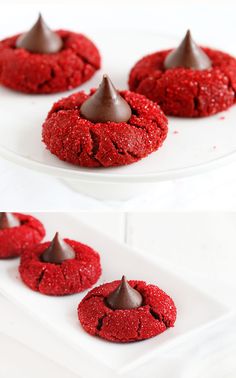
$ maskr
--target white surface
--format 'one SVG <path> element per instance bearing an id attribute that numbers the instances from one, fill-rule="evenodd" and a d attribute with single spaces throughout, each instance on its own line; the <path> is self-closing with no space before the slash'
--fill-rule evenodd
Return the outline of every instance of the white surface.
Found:
<path id="1" fill-rule="evenodd" d="M 48 377 L 56 375 L 57 378 L 75 378 L 75 374 L 71 373 L 66 369 L 37 354 L 19 342 L 3 334 L 0 334 L 0 351 L 1 357 L 0 372 L 0 376 L 7 378 L 9 377 L 14 378 L 24 377 L 25 378 L 32 378 L 32 376 L 35 378 Z M 11 307 L 10 304 L 3 300 L 1 300 L 1 305 L 7 306 L 7 308 L 15 311 L 14 307 Z M 14 359 L 14 363 L 9 364 L 9 355 Z M 32 369 L 33 365 L 36 368 Z"/>
<path id="2" fill-rule="evenodd" d="M 1 353 L 0 376 L 4 378 L 30 378 L 41 374 L 46 378 L 51 378 L 51 376 L 57 376 L 61 378 L 73 378 L 78 377 L 62 367 L 64 361 L 69 359 L 72 366 L 70 352 L 58 339 L 55 343 L 55 335 L 52 337 L 48 331 L 38 325 L 37 321 L 33 321 L 31 317 L 26 315 L 19 308 L 8 301 L 4 297 L 0 297 L 1 313 L 1 321 L 4 321 L 4 334 L 0 334 L 0 347 Z M 181 347 L 162 355 L 159 359 L 155 359 L 154 363 L 146 365 L 134 375 L 129 373 L 127 378 L 156 377 L 156 372 L 163 378 L 170 378 L 174 376 L 177 378 L 188 378 L 195 374 L 193 378 L 202 378 L 204 372 L 204 378 L 231 378 L 235 377 L 236 368 L 235 359 L 235 337 L 234 332 L 236 321 L 236 317 L 230 318 L 230 325 L 231 333 L 228 332 L 229 326 L 224 323 L 219 328 L 219 324 L 210 328 L 204 333 L 204 337 L 199 337 L 190 343 L 182 343 Z M 43 358 L 42 351 L 46 352 L 51 349 L 57 352 L 57 358 L 61 359 L 62 364 L 53 364 L 49 358 Z M 38 350 L 38 353 L 34 353 L 31 349 L 23 347 L 22 341 L 27 345 L 33 346 L 34 350 Z M 6 337 L 5 333 L 11 336 L 10 338 Z M 14 358 L 14 365 L 11 363 Z M 34 370 L 37 365 L 37 371 Z"/>
<path id="3" fill-rule="evenodd" d="M 125 86 L 126 77 L 121 70 L 124 64 L 128 64 L 125 73 L 137 58 L 148 51 L 153 50 L 157 43 L 157 39 L 150 39 L 143 45 L 140 39 L 140 31 L 136 31 L 141 26 L 161 35 L 168 35 L 168 41 L 179 39 L 186 28 L 191 25 L 197 40 L 216 46 L 224 49 L 233 53 L 234 45 L 231 30 L 233 23 L 233 5 L 222 8 L 217 6 L 214 10 L 214 20 L 211 20 L 211 30 L 209 30 L 208 15 L 211 8 L 207 5 L 199 4 L 191 7 L 173 4 L 171 10 L 160 3 L 156 11 L 165 14 L 168 10 L 168 24 L 165 23 L 165 17 L 160 17 L 157 24 L 153 1 L 149 7 L 145 4 L 145 8 L 140 5 L 136 10 L 135 18 L 129 17 L 133 6 L 131 2 L 126 4 L 126 14 L 121 16 L 122 8 L 116 7 L 116 18 L 110 19 L 112 8 L 108 5 L 102 13 L 95 4 L 91 18 L 91 24 L 86 23 L 86 19 L 78 19 L 77 12 L 75 18 L 65 12 L 63 21 L 65 26 L 73 24 L 77 26 L 79 21 L 82 30 L 86 30 L 98 43 L 101 36 L 100 31 L 95 32 L 92 28 L 99 19 L 99 29 L 105 21 L 106 26 L 114 30 L 121 24 L 120 16 L 122 20 L 122 28 L 130 29 L 130 34 L 134 33 L 131 29 L 135 29 L 136 44 L 132 47 L 135 51 L 135 56 L 130 53 L 130 49 L 124 49 L 124 57 L 119 57 L 119 64 L 114 65 L 116 51 L 111 54 L 107 54 L 104 60 L 104 67 L 108 67 L 112 63 L 113 74 L 115 83 Z M 234 150 L 234 130 L 229 126 L 231 117 L 234 117 L 235 107 L 228 112 L 225 121 L 219 121 L 220 115 L 204 120 L 183 121 L 194 123 L 187 128 L 185 124 L 179 127 L 184 130 L 177 134 L 172 134 L 173 122 L 183 122 L 178 120 L 170 122 L 171 129 L 169 137 L 161 150 L 141 162 L 128 167 L 111 170 L 119 176 L 118 172 L 122 172 L 122 179 L 130 178 L 130 173 L 134 173 L 137 179 L 144 171 L 148 173 L 150 180 L 153 172 L 172 167 L 178 168 L 208 161 L 219 157 Z M 46 103 L 62 95 L 48 96 L 45 103 L 45 96 L 41 98 L 21 95 L 2 89 L 2 99 L 4 104 L 8 103 L 10 97 L 17 107 L 17 103 L 26 104 L 30 101 L 34 101 L 33 114 L 24 107 L 17 111 L 19 124 L 24 121 L 18 116 L 23 112 L 24 119 L 27 115 L 27 122 L 21 126 L 27 129 L 29 137 L 34 139 L 34 143 L 25 142 L 14 123 L 12 127 L 15 131 L 14 136 L 6 141 L 12 148 L 12 143 L 23 154 L 32 156 L 36 153 L 38 159 L 48 159 L 55 164 L 63 164 L 43 150 L 43 145 L 39 143 L 40 131 L 40 125 L 48 108 Z M 15 31 L 22 29 L 24 23 L 30 23 L 35 11 L 35 6 L 29 6 L 24 21 L 18 17 L 14 23 Z M 38 5 L 49 19 L 53 17 L 55 28 L 58 23 L 51 8 L 44 5 Z M 2 29 L 8 34 L 13 32 L 5 16 L 6 7 L 2 13 Z M 86 87 L 96 85 L 99 80 L 100 74 L 98 73 Z M 78 176 L 79 171 L 69 168 L 62 175 L 72 174 Z M 224 25 L 224 35 L 218 25 L 223 20 L 227 20 Z M 197 15 L 201 15 L 201 31 L 197 25 Z M 197 139 L 202 133 L 201 128 L 204 127 L 204 135 L 201 139 L 201 143 L 197 143 Z M 79 13 L 86 14 L 86 7 L 84 3 Z M 204 178 L 200 176 L 196 181 L 203 185 Z M 42 103 L 43 113 L 39 112 L 38 103 Z M 181 153 L 172 154 L 176 147 Z M 113 175 L 105 171 L 110 180 Z M 171 194 L 171 199 L 175 205 L 175 197 Z M 194 138 L 194 144 L 189 142 L 189 138 Z M 171 31 L 167 29 L 170 22 L 172 26 Z M 165 173 L 166 177 L 173 177 L 172 172 L 171 175 Z M 177 17 L 176 12 L 180 13 L 182 17 Z M 9 120 L 13 120 L 12 116 L 8 114 Z M 35 130 L 31 127 L 31 123 L 35 125 Z M 206 122 L 206 127 L 199 125 Z M 101 170 L 98 177 L 103 177 Z M 85 170 L 82 177 L 86 178 Z M 22 169 L 17 169 L 18 175 Z M 123 45 L 128 38 L 124 38 Z M 215 123 L 213 132 L 212 123 Z M 121 35 L 115 38 L 122 38 L 122 33 Z M 99 18 L 96 15 L 99 11 Z M 60 6 L 58 12 L 60 16 Z M 179 35 L 174 38 L 174 34 Z M 173 160 L 173 156 L 178 157 Z M 144 34 L 141 38 L 145 38 Z"/>
<path id="4" fill-rule="evenodd" d="M 206 280 L 214 286 L 219 282 L 216 293 L 215 294 L 230 303 L 232 301 L 233 291 L 236 287 L 235 274 L 236 259 L 235 255 L 236 245 L 235 235 L 236 219 L 236 213 L 208 213 L 130 213 L 127 217 L 127 240 L 130 245 L 138 246 L 144 250 L 150 257 L 154 255 L 162 259 L 166 259 L 171 267 L 179 272 L 178 268 L 181 268 L 181 273 L 193 281 L 199 286 L 204 288 Z M 232 291 L 226 292 L 225 285 L 232 287 Z M 214 294 L 213 286 L 208 293 Z M 198 280 L 201 273 L 202 280 Z M 169 234 L 167 238 L 167 230 L 169 230 Z"/>
<path id="5" fill-rule="evenodd" d="M 2 269 L 1 276 L 0 291 L 10 299 L 24 306 L 26 311 L 36 317 L 51 330 L 55 331 L 57 335 L 62 337 L 62 342 L 77 350 L 78 358 L 83 359 L 84 365 L 80 364 L 77 369 L 90 376 L 97 369 L 108 377 L 113 372 L 122 374 L 159 355 L 171 345 L 179 344 L 190 331 L 197 331 L 210 322 L 214 322 L 227 313 L 226 308 L 215 300 L 196 289 L 180 278 L 162 267 L 161 263 L 155 265 L 145 257 L 120 244 L 116 244 L 113 240 L 100 234 L 81 224 L 72 217 L 60 213 L 42 215 L 38 216 L 44 223 L 48 231 L 47 238 L 52 238 L 55 232 L 55 223 L 62 234 L 70 238 L 78 239 L 90 245 L 100 252 L 103 271 L 100 283 L 112 281 L 124 274 L 131 279 L 138 277 L 152 283 L 157 284 L 173 297 L 178 310 L 178 317 L 174 329 L 169 330 L 159 336 L 141 343 L 119 345 L 121 344 L 108 343 L 98 338 L 89 337 L 78 323 L 76 309 L 79 302 L 84 297 L 84 293 L 61 298 L 44 296 L 28 289 L 20 279 L 17 271 L 18 261 L 1 261 Z M 93 361 L 93 368 L 89 369 L 88 360 Z"/>

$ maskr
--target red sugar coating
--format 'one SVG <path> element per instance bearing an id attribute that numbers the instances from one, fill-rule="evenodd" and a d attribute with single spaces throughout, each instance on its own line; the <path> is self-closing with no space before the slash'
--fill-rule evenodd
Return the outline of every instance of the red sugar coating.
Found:
<path id="1" fill-rule="evenodd" d="M 15 90 L 27 93 L 52 93 L 69 90 L 82 84 L 92 77 L 96 70 L 100 69 L 100 57 L 97 47 L 84 35 L 62 30 L 57 31 L 63 40 L 64 44 L 63 48 L 58 53 L 50 54 L 40 54 L 32 53 L 24 49 L 15 47 L 16 41 L 19 35 L 8 38 L 0 42 L 0 82 L 5 86 Z"/>
<path id="2" fill-rule="evenodd" d="M 0 259 L 10 258 L 19 256 L 25 248 L 31 248 L 42 240 L 45 235 L 45 230 L 41 222 L 35 218 L 29 215 L 22 214 L 16 213 L 12 213 L 21 221 L 21 226 L 12 228 L 0 229 Z"/>
<path id="3" fill-rule="evenodd" d="M 80 117 L 80 108 L 82 104 L 89 96 L 82 92 L 74 94 L 55 103 L 50 111 L 46 120 L 43 125 L 43 140 L 50 152 L 56 155 L 60 159 L 71 163 L 77 165 L 89 167 L 105 167 L 125 165 L 136 162 L 159 148 L 162 144 L 167 134 L 167 120 L 165 116 L 158 106 L 143 96 L 127 91 L 119 92 L 129 104 L 132 110 L 132 116 L 128 122 L 116 123 L 112 122 L 102 123 L 93 123 Z M 95 92 L 92 90 L 90 95 Z"/>
<path id="4" fill-rule="evenodd" d="M 169 327 L 173 327 L 176 319 L 177 310 L 173 301 L 166 293 L 154 285 L 148 285 L 142 281 L 129 281 L 130 285 L 141 293 L 143 300 L 142 306 L 136 309 L 120 310 L 113 310 L 106 305 L 106 299 L 110 293 L 114 291 L 120 283 L 120 281 L 113 281 L 113 282 L 102 285 L 91 290 L 80 303 L 78 307 L 78 317 L 82 326 L 89 334 L 99 336 L 107 340 L 115 342 L 128 342 L 146 339 L 153 337 L 163 332 Z"/>
<path id="5" fill-rule="evenodd" d="M 184 117 L 200 117 L 212 115 L 219 112 L 227 109 L 235 103 L 236 81 L 236 59 L 225 53 L 207 48 L 202 48 L 212 61 L 212 68 L 205 70 L 194 70 L 183 68 L 176 68 L 165 70 L 164 65 L 165 58 L 171 50 L 162 51 L 149 55 L 138 61 L 131 71 L 129 79 L 129 86 L 131 90 L 146 96 L 160 105 L 165 114 L 170 115 Z"/>
<path id="6" fill-rule="evenodd" d="M 98 281 L 101 273 L 100 257 L 98 253 L 88 246 L 73 240 L 68 239 L 64 239 L 74 250 L 76 253 L 76 258 L 66 260 L 61 264 L 48 263 L 41 261 L 40 257 L 50 244 L 50 242 L 46 242 L 25 250 L 21 257 L 19 271 L 23 282 L 33 290 L 46 295 L 52 295 L 59 296 L 77 293 L 89 288 Z"/>

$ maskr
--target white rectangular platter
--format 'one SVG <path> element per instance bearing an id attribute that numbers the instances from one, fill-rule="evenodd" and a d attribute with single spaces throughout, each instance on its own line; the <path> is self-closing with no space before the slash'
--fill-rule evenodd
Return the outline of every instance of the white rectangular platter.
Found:
<path id="1" fill-rule="evenodd" d="M 175 327 L 156 337 L 142 342 L 126 344 L 119 344 L 111 343 L 89 335 L 85 333 L 77 319 L 77 306 L 86 293 L 83 293 L 65 297 L 48 297 L 32 291 L 22 283 L 18 273 L 18 259 L 5 261 L 0 261 L 0 292 L 12 301 L 19 305 L 45 328 L 56 337 L 58 350 L 67 346 L 68 354 L 71 350 L 70 358 L 61 359 L 60 352 L 51 357 L 69 368 L 71 364 L 70 359 L 74 356 L 74 370 L 78 367 L 77 373 L 86 378 L 96 374 L 96 377 L 126 376 L 143 364 L 159 357 L 163 353 L 167 353 L 168 349 L 186 341 L 188 336 L 194 332 L 199 331 L 210 324 L 219 320 L 229 312 L 223 305 L 169 270 L 147 258 L 142 253 L 116 241 L 106 235 L 79 221 L 70 214 L 60 213 L 39 213 L 35 215 L 44 223 L 48 234 L 45 239 L 49 240 L 57 230 L 62 236 L 74 239 L 90 245 L 95 249 L 100 252 L 103 271 L 102 276 L 98 284 L 118 279 L 124 274 L 130 279 L 140 279 L 157 285 L 174 298 L 178 311 L 178 315 Z M 48 342 L 45 337 L 45 351 Z M 23 331 L 27 334 L 27 328 Z"/>

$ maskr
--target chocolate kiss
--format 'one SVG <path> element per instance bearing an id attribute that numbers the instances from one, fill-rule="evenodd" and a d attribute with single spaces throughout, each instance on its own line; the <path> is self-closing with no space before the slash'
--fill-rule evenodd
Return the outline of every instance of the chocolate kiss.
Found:
<path id="1" fill-rule="evenodd" d="M 211 61 L 202 49 L 196 44 L 192 38 L 189 29 L 179 47 L 169 53 L 164 61 L 164 65 L 166 69 L 177 67 L 181 67 L 188 68 L 196 70 L 202 70 L 207 69 L 211 67 Z"/>
<path id="2" fill-rule="evenodd" d="M 63 44 L 62 39 L 46 25 L 40 13 L 38 19 L 31 29 L 27 32 L 19 36 L 16 42 L 16 47 L 25 49 L 33 53 L 46 54 L 50 54 L 58 52 L 62 48 Z"/>
<path id="3" fill-rule="evenodd" d="M 115 310 L 118 309 L 128 309 L 137 308 L 141 306 L 143 300 L 141 294 L 136 290 L 131 287 L 127 281 L 125 276 L 123 276 L 120 284 L 115 291 L 112 292 L 107 298 L 107 303 L 111 308 Z"/>
<path id="4" fill-rule="evenodd" d="M 4 229 L 16 227 L 19 227 L 21 224 L 20 220 L 15 216 L 11 213 L 5 212 L 1 212 L 0 215 L 0 229 Z"/>
<path id="5" fill-rule="evenodd" d="M 107 75 L 104 75 L 101 83 L 99 87 L 96 92 L 83 103 L 80 109 L 80 112 L 83 117 L 88 120 L 95 123 L 101 122 L 102 123 L 109 121 L 118 123 L 121 122 L 127 122 L 130 118 L 132 113 L 130 107 L 126 101 L 121 97 L 116 89 Z"/>
<path id="6" fill-rule="evenodd" d="M 41 257 L 42 261 L 52 263 L 59 264 L 63 262 L 64 260 L 71 259 L 75 258 L 75 252 L 72 247 L 68 244 L 62 239 L 60 237 L 58 233 L 57 231 L 50 245 L 44 252 Z"/>

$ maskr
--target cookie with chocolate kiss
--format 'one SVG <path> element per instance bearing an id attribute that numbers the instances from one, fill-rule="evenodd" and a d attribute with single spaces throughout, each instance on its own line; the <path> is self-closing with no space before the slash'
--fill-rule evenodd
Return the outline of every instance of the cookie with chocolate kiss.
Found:
<path id="1" fill-rule="evenodd" d="M 80 85 L 90 79 L 93 75 L 100 67 L 101 61 L 99 52 L 97 48 L 91 40 L 81 34 L 66 30 L 62 30 L 52 31 L 45 22 L 40 13 L 38 19 L 29 31 L 5 39 L 0 42 L 0 82 L 5 86 L 15 90 L 27 93 L 54 93 L 71 89 Z"/>
<path id="2" fill-rule="evenodd" d="M 43 238 L 45 234 L 45 230 L 43 224 L 37 219 L 29 215 L 17 213 L 1 212 L 0 215 L 0 259 L 7 259 L 19 256 L 21 255 L 25 248 L 32 247 L 36 244 L 40 242 Z"/>
<path id="3" fill-rule="evenodd" d="M 194 41 L 189 29 L 178 47 L 170 50 L 159 51 L 144 57 L 134 65 L 129 76 L 129 86 L 132 91 L 145 95 L 146 97 L 160 105 L 165 114 L 180 117 L 203 117 L 212 115 L 227 109 L 235 103 L 236 99 L 236 59 L 228 54 L 208 47 L 201 47 Z"/>
<path id="4" fill-rule="evenodd" d="M 168 130 L 166 117 L 158 106 L 143 96 L 129 91 L 121 91 L 117 90 L 107 75 L 104 75 L 100 85 L 97 89 L 92 89 L 89 94 L 82 92 L 76 93 L 55 103 L 49 113 L 43 125 L 42 136 L 43 141 L 49 151 L 60 159 L 79 166 L 90 167 L 108 167 L 119 166 L 134 163 L 155 151 L 161 146 L 167 135 Z"/>
<path id="5" fill-rule="evenodd" d="M 100 256 L 97 252 L 88 246 L 77 241 L 66 239 L 62 239 L 57 232 L 51 242 L 46 242 L 38 245 L 33 248 L 26 249 L 22 255 L 19 270 L 21 278 L 26 285 L 32 290 L 40 292 L 41 294 L 59 296 L 67 295 L 77 293 L 89 288 L 98 281 L 101 274 Z"/>
<path id="6" fill-rule="evenodd" d="M 109 341 L 124 343 L 138 341 L 150 338 L 158 335 L 174 325 L 177 313 L 176 307 L 171 297 L 155 285 L 148 284 L 143 281 L 129 281 L 123 276 L 121 281 L 115 281 L 101 285 L 91 290 L 78 305 L 78 317 L 81 324 L 85 331 L 91 335 L 100 337 Z"/>

